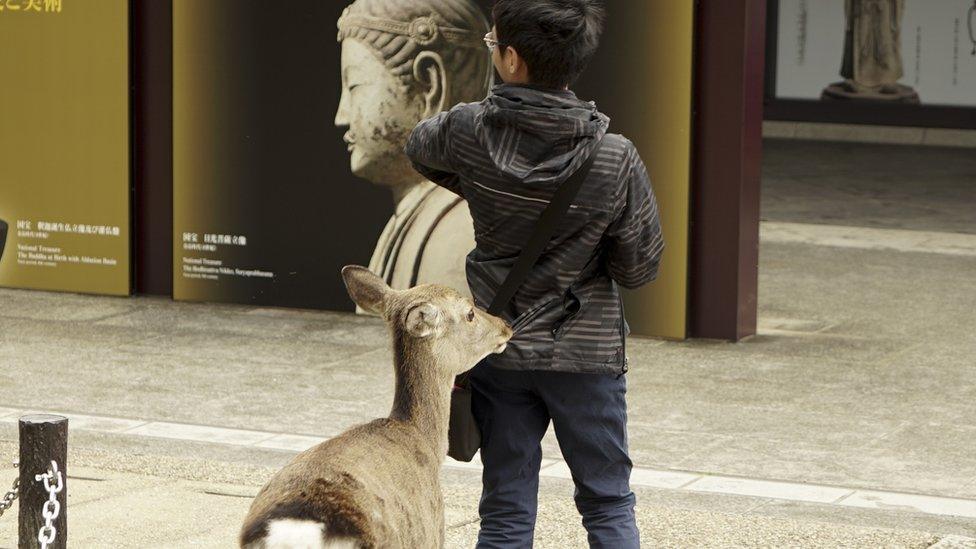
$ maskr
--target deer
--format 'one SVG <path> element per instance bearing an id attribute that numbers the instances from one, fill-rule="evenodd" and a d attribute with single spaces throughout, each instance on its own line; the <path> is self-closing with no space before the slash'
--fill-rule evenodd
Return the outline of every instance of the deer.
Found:
<path id="1" fill-rule="evenodd" d="M 479 309 L 471 300 L 450 287 L 426 284 L 406 290 L 392 290 L 380 277 L 361 266 L 346 266 L 341 274 L 351 299 L 365 312 L 384 318 L 392 335 L 395 381 L 393 405 L 389 416 L 353 428 L 298 455 L 268 481 L 253 501 L 240 533 L 240 546 L 246 549 L 317 549 L 430 548 L 443 547 L 445 535 L 444 505 L 439 473 L 447 452 L 451 394 L 455 377 L 472 368 L 489 355 L 503 352 L 513 333 L 506 322 Z"/>

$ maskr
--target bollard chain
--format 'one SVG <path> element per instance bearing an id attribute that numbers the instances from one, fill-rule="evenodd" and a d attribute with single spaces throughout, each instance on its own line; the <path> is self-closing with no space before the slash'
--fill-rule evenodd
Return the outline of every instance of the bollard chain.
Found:
<path id="1" fill-rule="evenodd" d="M 45 489 L 49 495 L 49 499 L 45 501 L 42 507 L 42 515 L 45 520 L 45 524 L 39 529 L 37 538 L 41 545 L 41 549 L 47 549 L 48 545 L 54 542 L 57 532 L 53 524 L 60 514 L 61 506 L 58 500 L 58 494 L 63 490 L 64 486 L 62 473 L 58 469 L 56 461 L 52 460 L 51 465 L 46 473 L 35 475 L 35 480 L 43 483 Z M 50 482 L 56 478 L 56 483 L 53 487 Z"/>
<path id="2" fill-rule="evenodd" d="M 17 499 L 19 492 L 19 476 L 13 480 L 12 488 L 0 499 L 0 517 L 2 517 L 5 511 L 9 510 L 12 506 L 14 501 Z M 18 462 L 14 461 L 13 466 L 18 468 Z"/>

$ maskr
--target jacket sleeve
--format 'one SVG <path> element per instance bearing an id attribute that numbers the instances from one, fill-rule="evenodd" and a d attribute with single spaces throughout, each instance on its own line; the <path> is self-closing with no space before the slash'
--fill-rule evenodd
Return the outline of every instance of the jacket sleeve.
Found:
<path id="1" fill-rule="evenodd" d="M 415 170 L 434 183 L 456 194 L 461 195 L 460 178 L 454 166 L 454 156 L 451 147 L 453 118 L 457 115 L 457 108 L 443 112 L 420 122 L 412 131 L 408 139 L 405 151 Z"/>
<path id="2" fill-rule="evenodd" d="M 657 203 L 650 182 L 646 167 L 633 148 L 625 177 L 624 204 L 618 219 L 609 227 L 607 235 L 609 242 L 608 270 L 611 277 L 625 288 L 634 289 L 656 279 L 664 248 L 664 244 Z"/>

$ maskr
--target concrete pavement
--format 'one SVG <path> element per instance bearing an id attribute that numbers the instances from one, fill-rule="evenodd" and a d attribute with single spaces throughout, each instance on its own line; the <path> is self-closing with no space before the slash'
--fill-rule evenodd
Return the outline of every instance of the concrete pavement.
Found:
<path id="1" fill-rule="evenodd" d="M 116 469 L 72 465 L 69 475 L 69 538 L 71 547 L 233 547 L 240 522 L 258 488 L 276 468 L 224 463 L 212 474 L 221 480 L 206 480 L 208 468 L 193 460 L 166 460 L 166 477 L 117 470 L 138 468 L 139 458 L 116 464 Z M 638 489 L 639 502 L 638 513 L 644 544 L 650 547 L 760 547 L 783 546 L 822 547 L 887 547 L 926 548 L 950 537 L 902 528 L 879 528 L 730 511 L 736 507 L 757 506 L 760 501 L 726 501 L 726 508 L 704 508 L 662 500 L 652 491 Z M 571 483 L 547 479 L 542 482 L 537 546 L 543 548 L 586 547 L 585 537 L 571 500 Z M 443 477 L 447 503 L 448 548 L 472 547 L 477 535 L 477 501 L 480 488 L 477 474 L 460 470 L 446 470 Z M 13 547 L 16 524 L 15 520 L 0 520 L 0 548 Z M 68 463 L 94 463 L 106 457 L 79 451 L 73 452 Z M 181 477 L 179 469 L 192 468 L 191 481 Z M 13 450 L 13 444 L 0 444 L 0 451 Z M 158 461 L 151 470 L 161 474 Z"/>

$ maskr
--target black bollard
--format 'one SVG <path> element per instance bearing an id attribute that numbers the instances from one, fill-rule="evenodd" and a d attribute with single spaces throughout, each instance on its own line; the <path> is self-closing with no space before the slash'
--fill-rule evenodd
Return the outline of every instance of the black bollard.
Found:
<path id="1" fill-rule="evenodd" d="M 50 496 L 43 482 L 36 480 L 36 475 L 47 473 L 51 466 L 51 462 L 55 461 L 61 474 L 61 491 L 56 495 L 60 506 L 58 515 L 52 524 L 55 529 L 54 541 L 47 546 L 52 549 L 62 549 L 66 548 L 67 530 L 67 469 L 66 465 L 67 451 L 68 419 L 62 416 L 40 414 L 20 417 L 19 425 L 19 443 L 20 447 L 19 462 L 19 549 L 36 549 L 42 546 L 38 538 L 40 529 L 46 524 L 42 513 Z M 56 489 L 58 482 L 56 478 L 49 481 L 50 486 Z M 54 506 L 47 504 L 49 511 Z"/>

